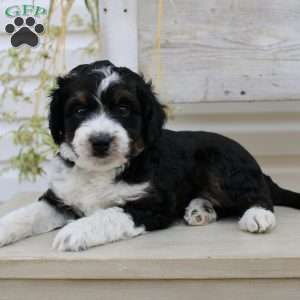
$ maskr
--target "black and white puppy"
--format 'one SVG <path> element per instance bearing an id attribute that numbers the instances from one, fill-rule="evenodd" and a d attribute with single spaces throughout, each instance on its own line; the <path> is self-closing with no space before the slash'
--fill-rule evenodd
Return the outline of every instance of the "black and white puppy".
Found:
<path id="1" fill-rule="evenodd" d="M 300 195 L 280 188 L 269 177 L 264 175 L 254 158 L 241 146 L 232 140 L 217 134 L 205 132 L 176 132 L 162 129 L 166 117 L 163 106 L 159 103 L 149 84 L 140 76 L 126 68 L 116 67 L 108 61 L 99 61 L 94 63 L 78 66 L 65 76 L 57 79 L 57 88 L 52 92 L 50 105 L 49 126 L 55 143 L 59 145 L 60 151 L 53 161 L 49 190 L 36 202 L 12 212 L 0 219 L 0 247 L 27 237 L 56 229 L 62 227 L 54 239 L 53 248 L 63 251 L 78 251 L 106 243 L 129 238 L 151 231 L 166 228 L 176 221 L 184 218 L 189 225 L 204 225 L 223 217 L 232 216 L 240 216 L 239 225 L 242 230 L 253 232 L 265 232 L 275 227 L 275 217 L 273 213 L 273 204 L 284 205 L 300 208 Z"/>

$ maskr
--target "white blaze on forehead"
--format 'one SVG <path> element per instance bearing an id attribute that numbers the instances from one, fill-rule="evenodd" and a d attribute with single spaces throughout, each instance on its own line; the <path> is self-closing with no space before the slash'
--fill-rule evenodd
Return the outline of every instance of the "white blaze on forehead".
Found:
<path id="1" fill-rule="evenodd" d="M 99 95 L 100 96 L 102 92 L 106 90 L 111 84 L 116 83 L 120 81 L 120 75 L 115 72 L 112 73 L 112 74 L 104 78 L 101 82 L 98 88 L 97 95 Z"/>
<path id="2" fill-rule="evenodd" d="M 97 90 L 97 94 L 100 98 L 102 92 L 106 90 L 111 84 L 116 83 L 120 81 L 120 77 L 119 74 L 113 71 L 111 66 L 108 67 L 99 69 L 94 69 L 93 72 L 97 72 L 102 73 L 105 77 L 101 82 Z"/>
<path id="3" fill-rule="evenodd" d="M 106 66 L 108 67 L 104 67 L 100 69 L 96 69 L 97 71 L 103 73 L 105 77 L 107 77 L 113 73 L 112 68 L 112 66 Z"/>

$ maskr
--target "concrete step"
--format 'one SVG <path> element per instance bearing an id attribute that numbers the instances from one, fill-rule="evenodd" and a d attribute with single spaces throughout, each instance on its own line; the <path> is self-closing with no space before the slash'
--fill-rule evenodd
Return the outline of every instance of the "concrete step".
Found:
<path id="1" fill-rule="evenodd" d="M 0 249 L 0 299 L 54 299 L 58 300 L 97 299 L 127 299 L 131 300 L 140 299 L 228 299 L 232 300 L 265 299 L 299 299 L 300 295 L 300 211 L 288 208 L 276 208 L 278 227 L 271 233 L 258 235 L 241 232 L 237 226 L 237 220 L 225 220 L 202 227 L 189 227 L 183 224 L 179 224 L 170 229 L 152 233 L 133 239 L 98 247 L 79 253 L 63 253 L 52 250 L 51 245 L 55 232 L 27 239 Z M 36 195 L 26 194 L 21 197 L 0 206 L 0 215 L 14 208 L 31 201 Z"/>

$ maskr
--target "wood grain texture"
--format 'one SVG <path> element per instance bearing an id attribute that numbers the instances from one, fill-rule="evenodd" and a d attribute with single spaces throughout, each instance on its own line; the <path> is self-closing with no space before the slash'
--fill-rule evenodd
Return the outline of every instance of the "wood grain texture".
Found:
<path id="1" fill-rule="evenodd" d="M 159 90 L 164 101 L 181 102 L 220 101 L 275 100 L 300 99 L 299 73 L 300 69 L 300 2 L 296 0 L 262 0 L 247 1 L 229 0 L 188 0 L 184 1 L 176 0 L 165 0 L 161 36 L 161 50 L 162 76 Z M 156 66 L 152 64 L 157 60 L 153 51 L 156 28 L 157 10 L 157 1 L 139 0 L 139 62 L 141 71 L 149 77 L 155 78 Z"/>

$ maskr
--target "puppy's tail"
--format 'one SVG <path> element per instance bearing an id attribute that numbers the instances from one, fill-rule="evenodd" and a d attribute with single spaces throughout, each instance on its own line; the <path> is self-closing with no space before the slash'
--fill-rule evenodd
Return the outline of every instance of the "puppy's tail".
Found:
<path id="1" fill-rule="evenodd" d="M 269 186 L 274 205 L 282 206 L 286 206 L 298 209 L 300 209 L 300 193 L 298 193 L 279 187 L 271 178 L 271 177 L 264 175 L 266 181 Z"/>

